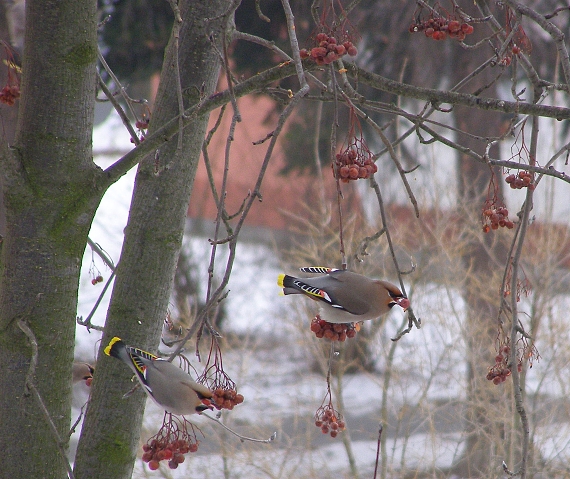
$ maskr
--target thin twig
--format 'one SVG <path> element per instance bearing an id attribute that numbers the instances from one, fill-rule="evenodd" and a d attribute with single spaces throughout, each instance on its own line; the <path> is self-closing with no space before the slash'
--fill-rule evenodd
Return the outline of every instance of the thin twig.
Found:
<path id="1" fill-rule="evenodd" d="M 273 442 L 277 437 L 277 430 L 267 439 L 261 439 L 244 436 L 238 433 L 227 426 L 223 423 L 217 418 L 204 413 L 200 415 L 206 417 L 215 422 L 221 426 L 229 432 L 239 438 L 242 442 L 247 441 L 259 443 L 265 443 L 267 444 Z"/>
<path id="2" fill-rule="evenodd" d="M 53 435 L 58 452 L 63 461 L 66 468 L 69 479 L 74 479 L 73 471 L 68 459 L 64 448 L 64 444 L 46 406 L 34 382 L 35 370 L 37 366 L 39 353 L 37 341 L 33 332 L 25 320 L 26 319 L 19 319 L 17 324 L 22 331 L 28 338 L 32 350 L 32 354 L 28 371 L 26 375 L 25 386 L 27 390 L 32 392 L 41 410 L 45 420 Z"/>

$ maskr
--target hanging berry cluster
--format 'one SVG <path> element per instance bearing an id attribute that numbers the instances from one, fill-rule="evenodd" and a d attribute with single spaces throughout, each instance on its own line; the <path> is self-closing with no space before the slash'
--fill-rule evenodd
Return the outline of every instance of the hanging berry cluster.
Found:
<path id="1" fill-rule="evenodd" d="M 346 426 L 341 414 L 337 411 L 334 408 L 331 401 L 329 399 L 329 403 L 318 408 L 315 414 L 315 426 L 321 429 L 323 434 L 329 434 L 334 439 L 338 434 L 346 429 Z"/>
<path id="2" fill-rule="evenodd" d="M 199 440 L 197 440 L 193 425 L 184 418 L 175 416 L 169 413 L 165 413 L 162 426 L 156 435 L 152 437 L 142 446 L 143 450 L 142 460 L 147 463 L 150 470 L 157 470 L 161 461 L 168 461 L 169 468 L 176 469 L 179 465 L 185 461 L 185 454 L 189 452 L 197 452 Z"/>
<path id="3" fill-rule="evenodd" d="M 511 370 L 507 365 L 510 352 L 510 347 L 505 343 L 500 349 L 498 353 L 495 357 L 495 365 L 489 369 L 486 379 L 492 381 L 496 385 L 503 383 L 511 374 Z M 523 371 L 522 370 L 522 360 L 517 366 L 519 372 Z"/>
<path id="4" fill-rule="evenodd" d="M 423 32 L 426 36 L 435 40 L 443 40 L 448 37 L 460 41 L 465 40 L 466 36 L 473 33 L 474 27 L 468 22 L 473 20 L 464 15 L 460 15 L 454 10 L 452 14 L 437 3 L 429 9 L 429 13 L 427 16 L 423 15 L 424 6 L 420 6 L 414 15 L 415 21 L 413 21 L 409 27 L 409 33 Z"/>
<path id="5" fill-rule="evenodd" d="M 225 388 L 217 387 L 213 392 L 212 400 L 213 404 L 218 410 L 225 409 L 232 410 L 234 406 L 242 403 L 244 399 L 243 394 L 238 394 L 235 388 L 229 389 L 230 388 L 223 389 Z"/>
<path id="6" fill-rule="evenodd" d="M 431 17 L 428 19 L 418 23 L 412 23 L 409 28 L 409 32 L 412 33 L 423 31 L 426 36 L 435 40 L 443 40 L 448 37 L 458 41 L 462 41 L 469 35 L 473 33 L 474 27 L 468 23 L 462 22 L 456 19 L 452 19 L 440 17 L 435 18 Z"/>
<path id="7" fill-rule="evenodd" d="M 500 227 L 505 227 L 510 230 L 514 227 L 514 223 L 508 218 L 508 209 L 500 202 L 498 195 L 499 190 L 494 171 L 490 169 L 491 175 L 488 188 L 487 197 L 482 209 L 482 223 L 484 233 L 488 233 L 491 230 L 496 230 Z"/>
<path id="8" fill-rule="evenodd" d="M 511 39 L 505 50 L 505 55 L 497 61 L 500 65 L 507 66 L 511 64 L 513 57 L 520 55 L 521 53 L 530 54 L 532 51 L 532 45 L 523 28 L 518 21 L 516 13 L 509 6 L 505 6 L 505 36 Z M 517 26 L 517 30 L 511 35 L 514 26 Z"/>
<path id="9" fill-rule="evenodd" d="M 483 212 L 483 230 L 486 234 L 491 230 L 496 230 L 500 227 L 506 227 L 507 229 L 511 229 L 514 227 L 514 223 L 508 219 L 508 209 L 505 207 L 495 207 L 491 206 L 484 209 Z"/>
<path id="10" fill-rule="evenodd" d="M 15 100 L 20 97 L 20 89 L 19 84 L 11 84 L 7 83 L 0 91 L 0 103 L 3 103 L 9 106 L 13 106 L 15 104 Z"/>
<path id="11" fill-rule="evenodd" d="M 95 285 L 104 281 L 104 280 L 103 276 L 99 274 L 99 275 L 95 276 L 97 277 L 92 278 L 91 283 L 93 285 Z"/>
<path id="12" fill-rule="evenodd" d="M 324 320 L 318 315 L 312 320 L 310 328 L 317 338 L 324 338 L 333 341 L 338 341 L 343 342 L 348 338 L 354 338 L 360 327 L 359 323 L 331 323 Z"/>
<path id="13" fill-rule="evenodd" d="M 319 65 L 327 65 L 339 59 L 346 54 L 352 56 L 356 56 L 358 52 L 351 40 L 345 40 L 341 43 L 337 43 L 337 38 L 324 32 L 322 32 L 317 34 L 315 38 L 316 44 L 311 50 L 301 49 L 300 52 L 301 59 L 311 58 Z"/>
<path id="14" fill-rule="evenodd" d="M 523 170 L 520 170 L 517 175 L 513 174 L 508 175 L 505 179 L 506 183 L 509 184 L 510 188 L 515 189 L 522 189 L 523 187 L 527 187 L 531 190 L 534 190 L 536 186 L 532 181 L 532 177 L 531 173 Z"/>
<path id="15" fill-rule="evenodd" d="M 21 71 L 20 67 L 15 62 L 12 51 L 8 45 L 4 42 L 2 42 L 5 50 L 6 58 L 4 61 L 8 67 L 7 81 L 5 86 L 0 91 L 0 103 L 4 103 L 8 106 L 13 106 L 18 98 L 20 98 L 20 86 L 19 75 Z"/>
<path id="16" fill-rule="evenodd" d="M 495 358 L 495 365 L 489 369 L 486 379 L 490 380 L 496 385 L 503 383 L 512 373 L 509 363 L 509 355 L 511 350 L 509 344 L 509 338 L 508 336 L 499 344 L 498 352 Z M 523 359 L 527 359 L 531 369 L 534 360 L 540 360 L 540 355 L 535 346 L 530 344 L 526 338 L 522 337 L 517 342 L 516 357 L 517 371 L 522 373 L 523 365 Z"/>
<path id="17" fill-rule="evenodd" d="M 204 384 L 214 392 L 210 403 L 218 410 L 225 409 L 231 410 L 237 405 L 242 403 L 244 399 L 243 395 L 237 393 L 236 384 L 224 371 L 221 351 L 216 338 L 212 335 L 210 350 L 204 371 L 198 378 L 197 382 Z M 206 405 L 210 405 L 208 400 L 204 400 Z"/>
<path id="18" fill-rule="evenodd" d="M 353 33 L 356 31 L 349 21 L 340 0 L 322 0 L 322 4 L 320 8 L 321 13 L 316 33 L 312 37 L 312 47 L 300 50 L 300 55 L 302 59 L 311 58 L 318 65 L 328 65 L 341 58 L 345 55 L 356 56 L 358 52 L 354 44 L 358 35 Z"/>
<path id="19" fill-rule="evenodd" d="M 377 172 L 377 167 L 373 160 L 373 155 L 367 145 L 363 135 L 362 128 L 353 107 L 351 106 L 349 116 L 349 129 L 346 142 L 346 146 L 336 156 L 332 166 L 334 177 L 347 184 L 350 180 L 367 179 Z"/>
<path id="20" fill-rule="evenodd" d="M 372 155 L 364 143 L 364 150 L 361 143 L 359 149 L 355 139 L 355 143 L 340 153 L 336 154 L 336 160 L 333 168 L 336 172 L 336 177 L 340 179 L 344 182 L 349 182 L 350 180 L 363 179 L 367 179 L 377 172 L 377 166 L 372 160 Z"/>

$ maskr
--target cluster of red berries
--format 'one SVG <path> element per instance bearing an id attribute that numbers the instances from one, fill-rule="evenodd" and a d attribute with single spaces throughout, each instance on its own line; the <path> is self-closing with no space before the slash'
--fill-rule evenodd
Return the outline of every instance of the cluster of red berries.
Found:
<path id="1" fill-rule="evenodd" d="M 325 338 L 334 341 L 339 341 L 343 342 L 348 338 L 354 338 L 358 330 L 355 327 L 354 323 L 331 323 L 321 319 L 319 315 L 318 315 L 312 320 L 310 328 L 317 338 Z"/>
<path id="2" fill-rule="evenodd" d="M 213 393 L 212 400 L 214 407 L 219 410 L 224 409 L 232 410 L 236 405 L 240 404 L 244 401 L 244 397 L 242 394 L 238 394 L 235 389 L 226 389 L 219 387 L 214 389 Z"/>
<path id="3" fill-rule="evenodd" d="M 135 127 L 140 130 L 143 130 L 148 129 L 149 124 L 150 120 L 148 117 L 143 117 L 143 119 L 141 120 L 137 120 L 135 123 Z"/>
<path id="4" fill-rule="evenodd" d="M 0 92 L 0 103 L 3 103 L 9 106 L 13 106 L 15 104 L 15 100 L 20 97 L 20 90 L 19 85 L 16 84 L 12 85 L 6 85 Z"/>
<path id="5" fill-rule="evenodd" d="M 346 54 L 352 56 L 356 56 L 358 52 L 356 48 L 350 40 L 347 40 L 342 43 L 338 43 L 336 38 L 325 33 L 321 32 L 316 35 L 317 46 L 313 47 L 310 51 L 306 49 L 300 49 L 300 55 L 302 59 L 311 58 L 319 65 L 327 65 L 339 59 Z"/>
<path id="6" fill-rule="evenodd" d="M 377 172 L 377 166 L 372 160 L 370 154 L 365 154 L 364 150 L 361 155 L 355 148 L 349 148 L 344 151 L 336 155 L 336 161 L 334 166 L 333 164 L 333 171 L 336 171 L 339 179 L 347 184 L 351 180 L 364 179 L 368 178 Z"/>
<path id="7" fill-rule="evenodd" d="M 508 219 L 508 209 L 504 207 L 489 207 L 483 211 L 483 215 L 485 220 L 490 222 L 483 225 L 483 231 L 487 234 L 491 229 L 496 230 L 500 227 L 505 227 L 511 230 L 514 226 L 514 223 Z"/>
<path id="8" fill-rule="evenodd" d="M 507 344 L 501 347 L 499 352 L 495 358 L 495 364 L 489 371 L 486 377 L 487 380 L 491 380 L 496 385 L 500 384 L 505 381 L 511 374 L 511 370 L 507 365 L 510 348 Z M 522 372 L 522 364 L 520 361 L 517 366 L 518 372 Z"/>
<path id="9" fill-rule="evenodd" d="M 149 470 L 158 470 L 160 461 L 167 460 L 169 468 L 175 469 L 186 460 L 184 454 L 190 452 L 196 452 L 198 449 L 198 442 L 190 442 L 185 439 L 174 440 L 171 444 L 163 440 L 152 439 L 149 443 L 143 445 L 143 451 L 142 460 L 148 463 Z"/>
<path id="10" fill-rule="evenodd" d="M 320 407 L 315 416 L 315 426 L 320 428 L 323 434 L 330 434 L 332 438 L 336 437 L 338 433 L 344 431 L 346 428 L 345 422 L 342 420 L 342 416 L 330 406 L 325 407 Z"/>
<path id="11" fill-rule="evenodd" d="M 91 280 L 91 284 L 94 285 L 95 285 L 104 281 L 104 279 L 102 275 L 97 275 L 96 277 Z"/>
<path id="12" fill-rule="evenodd" d="M 523 170 L 520 170 L 517 175 L 512 174 L 508 175 L 505 179 L 506 183 L 509 184 L 512 189 L 522 189 L 523 187 L 527 187 L 531 190 L 535 190 L 535 184 L 532 183 L 532 177 L 531 173 Z"/>
<path id="13" fill-rule="evenodd" d="M 429 18 L 429 19 L 419 23 L 412 23 L 409 28 L 409 32 L 413 33 L 423 31 L 426 36 L 436 40 L 443 40 L 448 36 L 459 41 L 463 41 L 467 35 L 472 34 L 474 30 L 473 26 L 467 23 L 462 23 L 455 19 L 448 19 L 441 17 L 436 18 Z"/>

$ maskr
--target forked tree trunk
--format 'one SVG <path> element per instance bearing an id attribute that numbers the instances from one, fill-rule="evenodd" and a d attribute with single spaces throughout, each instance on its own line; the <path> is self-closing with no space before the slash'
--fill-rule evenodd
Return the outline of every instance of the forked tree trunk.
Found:
<path id="1" fill-rule="evenodd" d="M 130 213 L 102 343 L 91 393 L 91 397 L 76 457 L 75 474 L 77 479 L 108 478 L 130 478 L 138 449 L 141 423 L 146 397 L 140 390 L 126 400 L 122 399 L 123 394 L 132 388 L 131 374 L 123 364 L 104 355 L 102 350 L 114 335 L 124 338 L 126 342 L 153 351 L 157 348 L 161 327 L 168 307 L 190 196 L 209 115 L 195 117 L 183 133 L 182 148 L 178 150 L 178 135 L 157 151 L 158 162 L 153 154 L 140 163 L 136 178 Z M 210 96 L 215 90 L 220 68 L 219 54 L 229 17 L 233 14 L 230 0 L 187 0 L 179 3 L 183 21 L 180 28 L 179 57 L 180 80 L 186 108 L 198 102 L 201 95 Z M 177 97 L 177 77 L 175 65 L 175 40 L 171 38 L 165 57 L 159 90 L 150 124 L 150 134 L 179 113 Z M 162 424 L 156 424 L 157 431 Z"/>
<path id="2" fill-rule="evenodd" d="M 3 457 L 0 476 L 10 478 L 62 478 L 66 476 L 65 457 L 58 452 L 57 441 L 39 405 L 39 395 L 60 438 L 62 451 L 66 449 L 70 424 L 71 394 L 71 368 L 73 357 L 79 271 L 89 227 L 101 195 L 94 190 L 93 178 L 99 171 L 92 162 L 91 139 L 96 79 L 96 1 L 63 0 L 56 2 L 28 0 L 22 91 L 17 132 L 13 145 L 2 142 L 0 153 L 0 172 L 2 176 L 6 226 L 0 261 L 0 448 Z M 25 388 L 25 381 L 33 356 L 32 342 L 37 345 L 37 363 L 31 392 Z"/>

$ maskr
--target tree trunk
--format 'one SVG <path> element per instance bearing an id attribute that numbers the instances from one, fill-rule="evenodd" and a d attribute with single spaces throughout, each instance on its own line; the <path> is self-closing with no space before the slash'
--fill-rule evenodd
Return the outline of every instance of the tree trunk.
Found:
<path id="1" fill-rule="evenodd" d="M 190 195 L 209 115 L 197 116 L 183 132 L 182 148 L 178 150 L 178 135 L 158 150 L 158 166 L 153 154 L 139 164 L 128 223 L 102 342 L 89 405 L 77 451 L 75 473 L 77 479 L 100 477 L 106 479 L 131 477 L 140 434 L 140 429 L 146 396 L 140 390 L 126 400 L 121 399 L 123 394 L 133 388 L 130 379 L 132 375 L 124 365 L 104 355 L 102 350 L 113 336 L 122 337 L 126 342 L 152 351 L 156 349 L 171 293 L 174 275 L 181 244 Z M 200 94 L 211 95 L 215 90 L 220 68 L 219 54 L 226 29 L 231 4 L 229 0 L 187 0 L 179 3 L 183 21 L 180 29 L 179 60 L 180 78 L 186 108 L 200 100 Z M 172 37 L 167 49 L 154 111 L 150 123 L 150 133 L 178 114 L 175 37 Z"/>
<path id="2" fill-rule="evenodd" d="M 27 24 L 24 54 L 22 93 L 16 137 L 12 149 L 4 142 L 0 153 L 0 171 L 3 176 L 3 197 L 6 214 L 6 234 L 2 245 L 0 281 L 0 382 L 0 449 L 3 453 L 2 476 L 12 478 L 63 478 L 66 474 L 64 454 L 59 454 L 56 437 L 39 405 L 40 396 L 65 450 L 70 426 L 71 380 L 79 272 L 87 234 L 101 194 L 93 191 L 93 179 L 99 171 L 92 162 L 91 141 L 96 79 L 96 1 L 63 0 L 58 2 L 28 0 L 27 5 Z M 37 344 L 37 362 L 31 391 L 26 388 L 26 375 L 33 364 L 33 341 Z"/>

